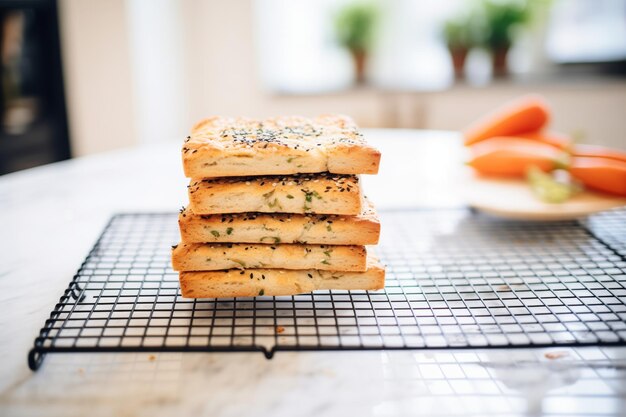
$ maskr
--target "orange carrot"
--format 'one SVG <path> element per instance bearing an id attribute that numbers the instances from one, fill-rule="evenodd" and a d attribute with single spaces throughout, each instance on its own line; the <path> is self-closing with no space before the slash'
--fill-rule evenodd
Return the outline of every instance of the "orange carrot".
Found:
<path id="1" fill-rule="evenodd" d="M 537 131 L 547 124 L 549 117 L 549 110 L 547 104 L 540 96 L 530 95 L 519 98 L 507 104 L 474 123 L 464 131 L 465 145 L 471 145 L 491 137 L 502 136 L 515 136 L 524 133 Z"/>
<path id="2" fill-rule="evenodd" d="M 549 131 L 532 131 L 534 132 L 522 133 L 517 135 L 517 137 L 525 138 L 539 141 L 545 143 L 549 144 L 555 147 L 564 150 L 569 150 L 572 146 L 572 140 L 569 136 L 562 133 Z"/>
<path id="3" fill-rule="evenodd" d="M 531 166 L 535 166 L 546 172 L 564 166 L 567 158 L 566 153 L 550 145 L 540 142 L 527 139 L 503 137 L 496 137 L 484 140 L 477 144 L 470 147 L 472 154 L 472 159 L 467 163 L 478 172 L 484 175 L 503 176 L 512 176 L 523 177 Z"/>
<path id="4" fill-rule="evenodd" d="M 570 172 L 572 176 L 580 181 L 589 188 L 626 197 L 626 162 L 613 159 L 598 157 L 573 157 L 571 163 L 570 168 Z"/>
<path id="5" fill-rule="evenodd" d="M 579 157 L 599 157 L 611 159 L 626 162 L 626 152 L 624 151 L 606 147 L 591 145 L 575 145 L 572 149 L 572 155 Z"/>

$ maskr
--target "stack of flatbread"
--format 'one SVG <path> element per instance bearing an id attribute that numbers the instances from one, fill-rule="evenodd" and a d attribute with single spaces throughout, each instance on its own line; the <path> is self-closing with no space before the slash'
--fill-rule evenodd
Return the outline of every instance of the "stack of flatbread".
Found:
<path id="1" fill-rule="evenodd" d="M 172 249 L 173 268 L 179 272 L 182 296 L 192 298 L 206 298 L 305 294 L 318 289 L 373 290 L 384 288 L 385 270 L 367 247 L 378 243 L 380 226 L 374 207 L 364 196 L 358 174 L 377 174 L 381 153 L 366 144 L 353 121 L 346 116 L 326 115 L 312 119 L 300 117 L 279 117 L 262 120 L 214 117 L 202 121 L 195 126 L 183 145 L 182 154 L 185 175 L 191 179 L 188 188 L 189 204 L 179 215 L 181 242 Z"/>

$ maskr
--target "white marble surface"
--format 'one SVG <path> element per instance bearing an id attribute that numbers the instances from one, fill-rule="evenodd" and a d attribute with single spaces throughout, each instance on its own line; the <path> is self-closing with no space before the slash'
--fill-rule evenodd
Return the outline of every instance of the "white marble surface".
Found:
<path id="1" fill-rule="evenodd" d="M 173 211 L 185 203 L 186 182 L 181 171 L 177 143 L 115 152 L 60 163 L 0 177 L 0 254 L 0 415 L 110 415 L 133 416 L 187 415 L 238 416 L 357 415 L 361 416 L 426 415 L 626 415 L 626 348 L 503 350 L 278 353 L 270 362 L 259 353 L 207 354 L 48 354 L 41 369 L 34 374 L 26 366 L 26 355 L 40 327 L 112 213 L 135 211 Z M 455 206 L 463 204 L 460 177 L 462 153 L 458 137 L 451 133 L 384 130 L 366 131 L 370 140 L 384 152 L 380 176 L 365 178 L 366 194 L 381 207 L 416 206 Z"/>

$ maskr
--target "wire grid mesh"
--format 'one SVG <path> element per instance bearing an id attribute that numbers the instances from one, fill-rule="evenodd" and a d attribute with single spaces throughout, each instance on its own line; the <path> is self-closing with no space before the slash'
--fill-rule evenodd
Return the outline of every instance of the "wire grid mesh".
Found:
<path id="1" fill-rule="evenodd" d="M 179 240 L 175 214 L 123 214 L 114 216 L 47 320 L 29 355 L 29 366 L 36 370 L 47 352 L 126 351 L 261 351 L 269 358 L 278 350 L 392 349 L 606 345 L 626 345 L 626 263 L 624 253 L 626 211 L 613 211 L 593 218 L 584 224 L 576 222 L 538 223 L 511 222 L 474 214 L 466 210 L 406 210 L 380 213 L 383 231 L 377 252 L 388 268 L 385 292 L 323 291 L 297 296 L 191 300 L 180 297 L 177 274 L 170 269 L 170 246 Z"/>
<path id="2" fill-rule="evenodd" d="M 626 259 L 626 210 L 615 210 L 597 214 L 592 216 L 583 223 L 588 229 L 592 233 L 605 242 L 622 258 L 622 260 Z"/>

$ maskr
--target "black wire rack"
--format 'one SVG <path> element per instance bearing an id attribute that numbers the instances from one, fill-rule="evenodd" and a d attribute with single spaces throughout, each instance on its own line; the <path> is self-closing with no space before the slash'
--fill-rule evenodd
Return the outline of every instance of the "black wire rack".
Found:
<path id="1" fill-rule="evenodd" d="M 378 292 L 354 291 L 319 291 L 307 295 L 226 299 L 187 299 L 180 297 L 177 274 L 170 269 L 170 246 L 179 240 L 175 214 L 120 214 L 113 217 L 47 319 L 28 356 L 29 368 L 37 370 L 46 354 L 56 352 L 261 351 L 269 359 L 278 351 L 578 346 L 591 345 L 626 345 L 626 210 L 616 210 L 597 215 L 584 222 L 525 223 L 501 220 L 462 210 L 410 210 L 381 212 L 383 231 L 377 252 L 387 267 L 386 289 Z"/>

